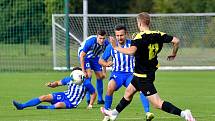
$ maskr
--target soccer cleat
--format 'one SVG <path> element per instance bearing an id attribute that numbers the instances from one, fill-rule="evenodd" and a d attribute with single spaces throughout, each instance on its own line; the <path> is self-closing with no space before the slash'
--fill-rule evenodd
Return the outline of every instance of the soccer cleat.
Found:
<path id="1" fill-rule="evenodd" d="M 187 109 L 183 111 L 184 117 L 186 121 L 196 121 L 194 117 L 193 119 L 193 117 L 190 110 Z"/>
<path id="2" fill-rule="evenodd" d="M 114 110 L 107 110 L 103 107 L 101 107 L 100 110 L 105 116 L 109 116 L 109 117 L 111 121 L 115 121 L 118 115 L 118 112 L 114 112 Z"/>
<path id="3" fill-rule="evenodd" d="M 17 110 L 23 110 L 23 108 L 22 104 L 18 103 L 17 101 L 13 100 L 13 105 L 15 106 Z"/>
<path id="4" fill-rule="evenodd" d="M 110 121 L 110 117 L 108 116 L 104 116 L 104 119 L 101 121 Z"/>
<path id="5" fill-rule="evenodd" d="M 104 104 L 104 100 L 100 100 L 102 101 L 97 101 L 97 104 Z"/>
<path id="6" fill-rule="evenodd" d="M 155 117 L 153 113 L 149 112 L 147 112 L 146 115 L 146 121 L 153 121 L 151 120 Z"/>

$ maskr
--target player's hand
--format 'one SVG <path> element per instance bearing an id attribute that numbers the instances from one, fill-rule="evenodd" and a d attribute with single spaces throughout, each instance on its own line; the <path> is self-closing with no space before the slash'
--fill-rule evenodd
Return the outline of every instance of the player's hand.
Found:
<path id="1" fill-rule="evenodd" d="M 176 55 L 169 55 L 167 58 L 168 61 L 171 61 L 175 59 Z"/>
<path id="2" fill-rule="evenodd" d="M 116 39 L 114 37 L 110 36 L 109 35 L 109 39 L 111 44 L 113 48 L 116 48 L 117 47 L 116 43 Z"/>
<path id="3" fill-rule="evenodd" d="M 87 78 L 89 77 L 85 69 L 82 69 L 83 74 L 84 72 L 84 77 Z"/>
<path id="4" fill-rule="evenodd" d="M 104 72 L 102 72 L 102 79 L 106 78 L 106 73 Z"/>
<path id="5" fill-rule="evenodd" d="M 90 103 L 87 108 L 88 109 L 92 109 L 93 107 Z"/>
<path id="6" fill-rule="evenodd" d="M 136 32 L 132 34 L 132 39 L 134 39 L 136 37 L 137 33 Z"/>
<path id="7" fill-rule="evenodd" d="M 45 84 L 45 86 L 50 87 L 54 88 L 53 87 L 52 82 L 49 82 Z"/>
<path id="8" fill-rule="evenodd" d="M 108 61 L 105 66 L 105 67 L 109 67 L 113 65 L 113 62 L 112 61 Z"/>

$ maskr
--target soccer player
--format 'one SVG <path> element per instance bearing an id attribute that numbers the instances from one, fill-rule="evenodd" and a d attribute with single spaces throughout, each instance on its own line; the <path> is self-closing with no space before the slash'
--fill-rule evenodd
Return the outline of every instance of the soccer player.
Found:
<path id="1" fill-rule="evenodd" d="M 141 12 L 137 17 L 137 21 L 138 27 L 140 31 L 132 41 L 131 43 L 131 47 L 129 48 L 123 48 L 119 46 L 116 45 L 116 40 L 112 37 L 110 37 L 110 41 L 114 49 L 122 53 L 133 55 L 135 56 L 135 66 L 133 75 L 134 75 L 132 80 L 128 87 L 126 89 L 124 97 L 121 100 L 114 110 L 102 110 L 102 111 L 105 115 L 109 115 L 111 120 L 115 120 L 120 112 L 127 106 L 130 104 L 134 95 L 137 91 L 141 91 L 147 97 L 150 102 L 155 108 L 160 109 L 168 113 L 169 113 L 183 117 L 186 121 L 195 121 L 189 109 L 183 110 L 183 111 L 169 102 L 162 100 L 159 96 L 155 87 L 153 83 L 155 79 L 155 73 L 158 67 L 158 63 L 157 56 L 160 51 L 161 51 L 163 44 L 164 43 L 172 43 L 173 47 L 173 49 L 172 54 L 167 57 L 167 60 L 173 60 L 176 56 L 179 46 L 179 39 L 175 37 L 168 35 L 165 33 L 157 31 L 152 31 L 149 29 L 150 23 L 150 17 L 148 13 L 144 12 Z"/>
<path id="2" fill-rule="evenodd" d="M 105 50 L 102 56 L 99 61 L 99 65 L 100 64 L 103 66 L 108 67 L 112 65 L 112 72 L 109 81 L 105 98 L 105 103 L 104 107 L 101 107 L 101 110 L 107 110 L 111 109 L 112 102 L 113 98 L 113 93 L 119 89 L 122 85 L 126 87 L 129 85 L 133 76 L 134 60 L 134 56 L 132 55 L 128 55 L 118 52 L 114 51 L 114 50 L 110 43 Z M 123 48 L 127 48 L 130 47 L 131 43 L 131 40 L 126 38 L 127 30 L 125 26 L 120 24 L 115 27 L 115 34 L 117 41 L 117 45 Z M 140 97 L 146 113 L 146 117 L 147 121 L 151 121 L 154 117 L 154 115 L 153 114 L 149 112 L 149 103 L 143 93 L 140 93 Z M 104 121 L 109 121 L 110 117 L 106 115 L 103 120 Z M 107 60 L 111 57 L 112 57 L 112 61 Z"/>
<path id="3" fill-rule="evenodd" d="M 86 79 L 85 81 L 89 83 L 91 83 L 92 74 L 91 70 L 94 70 L 96 76 L 97 82 L 96 80 L 96 85 L 98 96 L 97 104 L 104 104 L 103 95 L 103 82 L 102 80 L 105 76 L 105 74 L 102 69 L 102 66 L 98 63 L 99 59 L 99 55 L 104 52 L 104 51 L 106 47 L 109 43 L 107 39 L 105 39 L 106 35 L 106 32 L 103 30 L 99 30 L 97 33 L 97 35 L 93 35 L 89 37 L 83 42 L 82 42 L 81 46 L 78 51 L 78 55 L 79 54 L 82 71 L 85 73 Z M 86 95 L 87 102 L 89 103 L 90 99 L 90 96 L 88 92 Z"/>
<path id="4" fill-rule="evenodd" d="M 64 85 L 68 85 L 68 90 L 63 92 L 56 92 L 51 94 L 45 95 L 39 96 L 41 97 L 34 98 L 30 100 L 25 103 L 20 103 L 16 101 L 13 101 L 13 105 L 19 110 L 21 110 L 25 108 L 35 106 L 41 103 L 42 102 L 48 102 L 52 104 L 50 105 L 40 105 L 35 108 L 40 109 L 70 109 L 75 108 L 80 104 L 84 97 L 86 92 L 87 89 L 88 91 L 89 85 L 87 87 L 84 82 L 82 84 L 78 85 L 74 83 L 73 84 L 73 80 L 71 76 L 67 76 L 69 77 L 66 77 L 61 80 L 47 83 L 46 86 L 53 88 Z M 93 92 L 91 98 L 89 106 L 88 104 L 88 109 L 91 109 L 96 98 L 96 94 L 97 93 Z M 77 67 L 76 67 L 71 71 L 76 70 L 82 70 L 81 68 Z"/>

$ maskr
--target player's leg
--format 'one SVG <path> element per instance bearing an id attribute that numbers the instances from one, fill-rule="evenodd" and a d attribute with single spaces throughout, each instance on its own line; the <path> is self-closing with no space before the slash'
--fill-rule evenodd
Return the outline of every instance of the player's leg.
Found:
<path id="1" fill-rule="evenodd" d="M 153 106 L 154 107 L 158 109 L 160 109 L 168 113 L 169 113 L 180 116 L 184 118 L 188 121 L 195 121 L 195 120 L 192 115 L 190 111 L 191 110 L 185 110 L 183 111 L 179 108 L 167 101 L 163 101 L 159 96 L 157 93 L 152 95 L 151 95 L 147 97 Z"/>
<path id="2" fill-rule="evenodd" d="M 116 106 L 116 109 L 110 111 L 108 110 L 103 109 L 105 108 L 101 108 L 101 112 L 106 115 L 110 116 L 110 119 L 114 121 L 114 119 L 115 121 L 118 115 L 123 109 L 129 105 L 132 100 L 132 99 L 134 95 L 137 91 L 135 87 L 131 84 L 128 84 L 130 85 L 126 88 L 124 97 L 120 100 L 119 104 Z"/>
<path id="3" fill-rule="evenodd" d="M 116 88 L 116 84 L 115 80 L 111 79 L 108 84 L 107 90 L 105 98 L 105 105 L 104 106 L 106 110 L 107 108 L 107 110 L 111 108 L 113 98 L 113 94 Z"/>
<path id="4" fill-rule="evenodd" d="M 116 72 L 112 72 L 109 80 L 110 80 L 108 84 L 108 85 L 105 98 L 104 110 L 110 110 L 111 108 L 113 97 L 114 90 L 115 91 L 116 91 L 121 87 L 123 83 L 122 79 L 121 79 L 119 74 Z M 106 115 L 105 114 L 103 121 L 109 121 L 110 117 Z"/>
<path id="5" fill-rule="evenodd" d="M 89 77 L 85 79 L 86 82 L 90 82 L 91 83 L 92 74 L 91 69 L 90 60 L 88 59 L 84 59 L 84 67 L 88 76 Z M 88 90 L 86 93 L 86 99 L 88 106 L 90 102 L 90 94 Z"/>
<path id="6" fill-rule="evenodd" d="M 92 74 L 91 69 L 89 67 L 87 70 L 86 68 L 87 75 L 88 73 L 88 78 L 85 79 L 86 82 L 90 82 L 91 84 Z M 89 105 L 90 102 L 90 92 L 88 90 L 86 93 L 86 100 Z"/>
<path id="7" fill-rule="evenodd" d="M 96 87 L 98 95 L 98 99 L 97 103 L 100 104 L 104 104 L 103 95 L 103 79 L 102 81 L 103 77 L 102 79 L 103 73 L 102 71 L 96 71 L 95 73 L 97 81 L 96 79 Z"/>
<path id="8" fill-rule="evenodd" d="M 140 99 L 145 112 L 145 113 L 150 112 L 149 107 L 149 101 L 148 100 L 142 92 L 140 92 Z M 125 74 L 127 75 L 123 77 L 126 79 L 124 84 L 126 88 L 129 84 L 130 84 L 133 77 L 133 76 L 132 72 L 131 74 L 127 73 L 129 74 Z"/>
<path id="9" fill-rule="evenodd" d="M 35 108 L 39 109 L 65 109 L 66 108 L 66 104 L 63 102 L 57 102 L 56 104 L 50 105 L 40 105 Z"/>
<path id="10" fill-rule="evenodd" d="M 147 98 L 146 98 L 142 92 L 140 92 L 140 98 L 142 105 L 144 108 L 145 113 L 150 112 L 149 107 L 149 102 Z"/>
<path id="11" fill-rule="evenodd" d="M 160 109 L 168 113 L 169 113 L 180 116 L 185 117 L 182 110 L 175 106 L 169 102 L 165 101 L 160 98 L 154 85 L 153 82 L 155 78 L 155 72 L 153 72 L 148 74 L 146 80 L 141 82 L 140 85 L 140 89 L 144 94 L 145 95 L 146 95 L 148 99 L 153 106 L 154 107 L 158 109 Z M 190 121 L 194 121 L 192 115 L 190 115 L 191 120 L 187 120 Z"/>
<path id="12" fill-rule="evenodd" d="M 96 85 L 98 96 L 98 104 L 104 104 L 103 95 L 103 82 L 104 74 L 102 70 L 102 66 L 98 63 L 99 59 L 100 58 L 96 58 L 90 61 L 92 70 L 94 70 L 96 76 L 97 82 L 96 80 Z"/>
<path id="13" fill-rule="evenodd" d="M 90 99 L 89 98 L 88 108 L 92 108 L 91 106 L 93 105 L 96 97 L 96 94 L 95 89 L 92 84 L 89 80 L 85 80 L 84 83 L 83 83 L 87 90 L 87 93 L 88 91 L 90 95 L 92 95 Z M 91 107 L 89 107 L 89 106 L 90 106 Z"/>
<path id="14" fill-rule="evenodd" d="M 15 101 L 13 101 L 14 106 L 19 110 L 21 110 L 27 107 L 30 107 L 35 106 L 41 103 L 42 102 L 51 102 L 53 98 L 51 94 L 47 94 L 49 95 L 43 95 L 37 98 L 34 98 L 30 100 L 25 103 L 21 104 L 23 103 L 19 103 Z"/>
<path id="15" fill-rule="evenodd" d="M 41 97 L 41 98 L 43 101 L 44 102 L 49 102 L 53 105 L 41 105 L 37 106 L 37 109 L 60 109 L 67 108 L 71 107 L 71 105 L 65 94 L 62 92 L 58 92 L 50 94 L 52 96 L 49 96 L 53 98 L 51 100 L 51 98 L 49 99 L 45 97 Z"/>

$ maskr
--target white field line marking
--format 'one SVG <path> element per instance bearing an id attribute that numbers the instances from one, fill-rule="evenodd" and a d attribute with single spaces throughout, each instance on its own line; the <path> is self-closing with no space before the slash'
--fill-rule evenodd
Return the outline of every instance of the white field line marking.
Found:
<path id="1" fill-rule="evenodd" d="M 87 119 L 82 118 L 84 119 L 63 119 L 66 121 L 74 121 L 72 120 L 77 121 L 99 121 L 103 119 L 93 119 L 85 118 Z M 116 118 L 119 120 L 142 120 L 146 118 L 134 118 L 130 117 L 132 118 Z M 156 117 L 154 118 L 158 120 L 161 119 L 177 119 L 181 118 L 176 116 L 174 117 Z M 215 117 L 215 113 L 214 115 L 210 115 L 200 116 L 194 117 L 197 118 L 212 117 Z M 48 119 L 47 121 L 49 121 Z"/>

